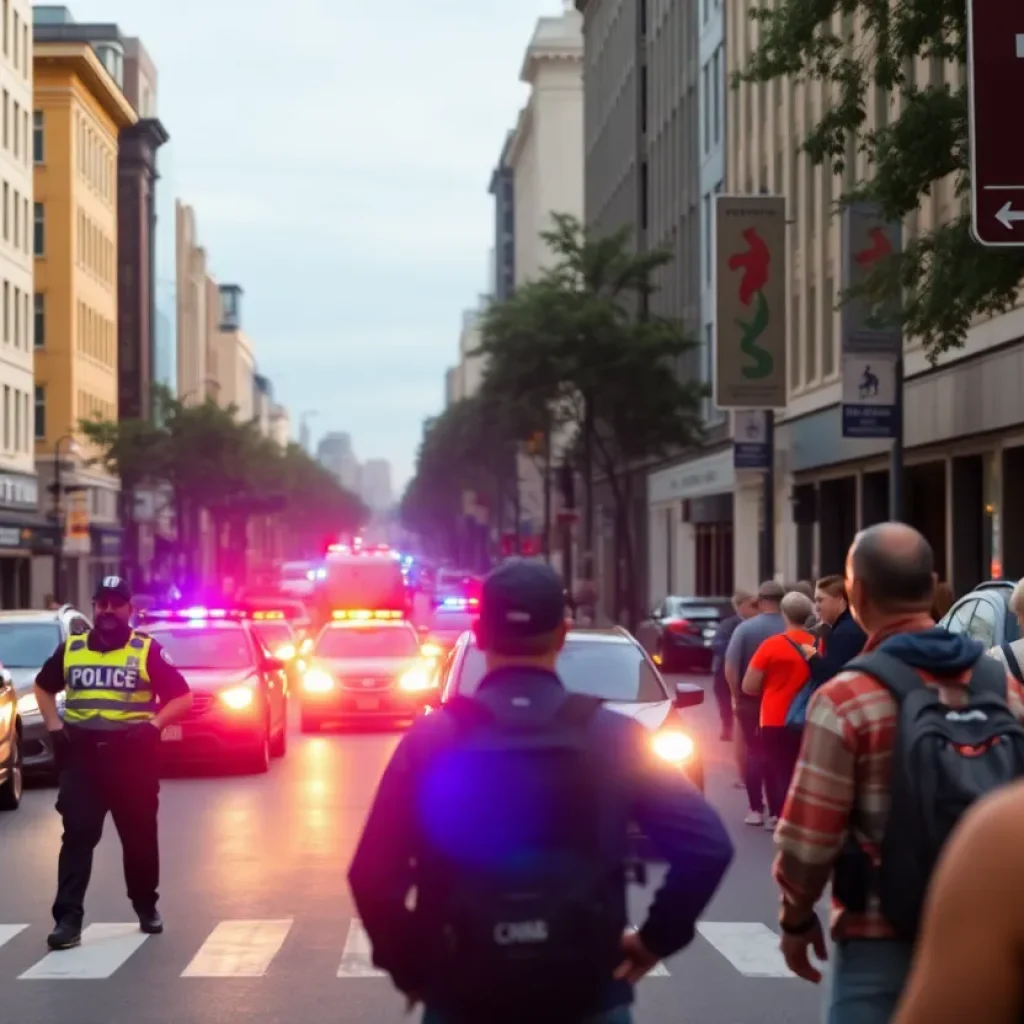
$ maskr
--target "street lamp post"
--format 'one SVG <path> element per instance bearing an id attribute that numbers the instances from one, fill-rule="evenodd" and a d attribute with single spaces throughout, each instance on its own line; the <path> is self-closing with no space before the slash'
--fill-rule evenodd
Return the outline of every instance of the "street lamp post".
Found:
<path id="1" fill-rule="evenodd" d="M 57 533 L 53 575 L 53 600 L 58 604 L 62 603 L 63 591 L 64 546 L 65 520 L 62 510 L 62 499 L 64 492 L 71 493 L 80 489 L 74 486 L 66 488 L 63 485 L 62 470 L 62 447 L 67 443 L 68 454 L 73 454 L 77 446 L 76 440 L 70 435 L 65 435 L 57 440 L 54 450 L 54 481 L 51 487 L 54 497 L 54 512 L 57 529 Z"/>

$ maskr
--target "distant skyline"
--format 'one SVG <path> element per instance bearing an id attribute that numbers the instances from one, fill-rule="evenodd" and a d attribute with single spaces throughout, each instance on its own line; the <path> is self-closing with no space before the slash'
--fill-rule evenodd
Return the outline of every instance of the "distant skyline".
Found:
<path id="1" fill-rule="evenodd" d="M 388 458 L 396 493 L 401 493 L 411 473 L 424 419 L 443 408 L 445 368 L 455 362 L 462 314 L 487 288 L 488 251 L 493 242 L 493 210 L 487 188 L 493 166 L 528 92 L 518 73 L 537 17 L 560 12 L 562 0 L 526 0 L 518 5 L 452 0 L 427 8 L 417 0 L 394 0 L 387 4 L 293 0 L 282 19 L 280 4 L 258 0 L 242 6 L 185 0 L 173 5 L 150 0 L 85 0 L 67 4 L 77 21 L 116 22 L 124 35 L 139 36 L 158 68 L 158 113 L 172 139 L 160 153 L 158 270 L 160 309 L 173 315 L 174 197 L 192 204 L 214 276 L 245 288 L 244 329 L 254 343 L 260 372 L 270 377 L 276 398 L 288 407 L 296 439 L 303 411 L 319 411 L 311 425 L 314 443 L 328 431 L 348 431 L 361 459 Z"/>

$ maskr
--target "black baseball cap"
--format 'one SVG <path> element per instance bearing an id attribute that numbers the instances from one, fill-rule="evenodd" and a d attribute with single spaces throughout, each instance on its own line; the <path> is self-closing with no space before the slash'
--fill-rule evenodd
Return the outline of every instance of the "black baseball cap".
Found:
<path id="1" fill-rule="evenodd" d="M 531 641 L 554 633 L 565 621 L 565 589 L 559 575 L 546 564 L 522 558 L 511 558 L 500 564 L 484 579 L 481 595 L 478 631 L 482 645 L 502 653 L 513 653 L 531 646 Z"/>
<path id="2" fill-rule="evenodd" d="M 112 597 L 125 604 L 131 603 L 132 591 L 126 580 L 119 576 L 106 576 L 101 579 L 95 590 L 93 597 L 94 602 L 105 596 Z"/>

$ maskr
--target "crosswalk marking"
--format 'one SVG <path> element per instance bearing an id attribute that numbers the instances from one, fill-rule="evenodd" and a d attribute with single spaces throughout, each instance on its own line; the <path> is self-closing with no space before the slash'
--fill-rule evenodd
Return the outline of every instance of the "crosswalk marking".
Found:
<path id="1" fill-rule="evenodd" d="M 257 920 L 225 920 L 216 924 L 180 975 L 184 978 L 256 978 L 265 976 L 287 942 L 300 942 L 301 936 L 289 939 L 296 926 L 296 918 Z M 85 929 L 81 947 L 49 953 L 17 977 L 24 980 L 79 980 L 111 978 L 149 938 L 134 924 L 94 924 Z M 697 926 L 698 934 L 740 974 L 751 979 L 793 979 L 778 949 L 778 934 L 761 922 L 701 922 Z M 349 919 L 341 958 L 335 977 L 344 980 L 387 977 L 373 965 L 371 942 L 359 918 Z M 0 954 L 7 954 L 3 947 L 29 929 L 41 940 L 46 925 L 0 924 Z M 647 978 L 668 978 L 686 967 L 671 970 L 661 961 L 648 973 Z M 160 957 L 160 969 L 178 972 L 184 959 Z M 144 966 L 156 968 L 156 959 L 146 956 Z M 166 945 L 173 946 L 173 937 L 159 940 Z"/>
<path id="2" fill-rule="evenodd" d="M 262 977 L 282 947 L 293 923 L 293 918 L 274 920 L 241 920 L 223 921 L 218 924 L 182 973 L 182 977 L 220 978 L 233 977 Z"/>
<path id="3" fill-rule="evenodd" d="M 748 977 L 765 978 L 794 978 L 793 974 L 786 965 L 779 948 L 779 936 L 762 922 L 725 923 L 721 922 L 698 922 L 697 931 L 742 974 Z"/>
<path id="4" fill-rule="evenodd" d="M 350 923 L 343 954 L 336 976 L 340 978 L 375 978 L 386 977 L 385 972 L 379 970 L 373 966 L 371 945 L 364 927 L 359 919 L 353 919 Z"/>
<path id="5" fill-rule="evenodd" d="M 83 932 L 81 945 L 72 949 L 51 952 L 23 973 L 20 978 L 26 980 L 93 980 L 109 978 L 139 949 L 149 936 L 141 932 L 137 922 L 129 923 L 99 923 L 88 926 Z"/>
<path id="6" fill-rule="evenodd" d="M 11 925 L 0 924 L 0 947 L 1 947 L 26 929 L 29 926 L 25 924 Z"/>

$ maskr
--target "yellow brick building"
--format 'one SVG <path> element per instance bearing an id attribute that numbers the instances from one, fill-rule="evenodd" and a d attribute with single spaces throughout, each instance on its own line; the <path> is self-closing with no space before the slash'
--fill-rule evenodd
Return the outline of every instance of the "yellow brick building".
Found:
<path id="1" fill-rule="evenodd" d="M 137 122 L 137 115 L 91 46 L 83 42 L 37 42 L 34 48 L 34 125 L 42 158 L 35 164 L 33 231 L 35 259 L 36 323 L 44 322 L 43 343 L 35 350 L 35 447 L 41 483 L 53 481 L 56 451 L 63 488 L 71 484 L 80 489 L 64 498 L 65 507 L 75 504 L 93 520 L 114 520 L 117 512 L 117 482 L 84 462 L 88 457 L 79 429 L 80 421 L 96 416 L 116 420 L 118 404 L 117 168 L 119 131 Z M 95 557 L 89 573 L 90 544 L 87 536 L 69 538 L 64 596 L 75 601 L 87 595 L 92 576 L 104 570 Z"/>

